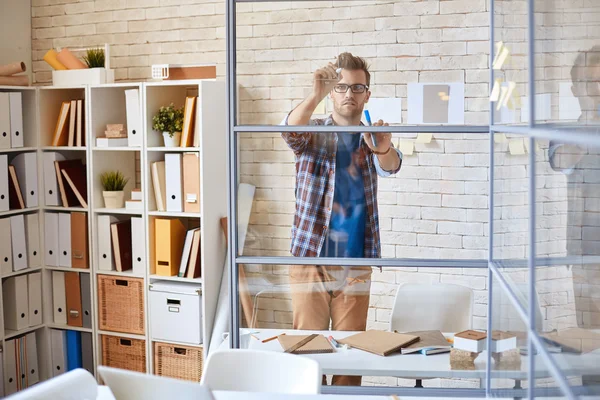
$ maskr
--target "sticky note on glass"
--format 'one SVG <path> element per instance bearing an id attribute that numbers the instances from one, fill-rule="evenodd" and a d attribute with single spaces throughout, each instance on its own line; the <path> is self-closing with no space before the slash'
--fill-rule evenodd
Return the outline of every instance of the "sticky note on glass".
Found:
<path id="1" fill-rule="evenodd" d="M 499 100 L 500 95 L 501 81 L 500 79 L 496 79 L 490 95 L 490 102 L 495 102 Z"/>
<path id="2" fill-rule="evenodd" d="M 526 149 L 525 151 L 524 140 L 521 138 L 517 139 L 513 139 L 509 141 L 509 151 L 511 155 L 521 155 L 525 154 Z"/>
<path id="3" fill-rule="evenodd" d="M 398 147 L 400 151 L 401 151 L 403 155 L 412 155 L 414 150 L 414 142 L 409 140 L 400 140 L 399 143 Z"/>
<path id="4" fill-rule="evenodd" d="M 430 143 L 432 139 L 432 133 L 418 133 L 416 138 L 415 143 Z"/>
<path id="5" fill-rule="evenodd" d="M 494 59 L 492 63 L 492 68 L 495 70 L 501 69 L 503 65 L 506 61 L 510 53 L 509 49 L 502 43 L 504 42 L 498 42 L 496 45 L 496 54 Z"/>
<path id="6" fill-rule="evenodd" d="M 494 142 L 497 143 L 503 143 L 507 142 L 507 138 L 505 134 L 503 133 L 495 133 L 494 136 Z"/>

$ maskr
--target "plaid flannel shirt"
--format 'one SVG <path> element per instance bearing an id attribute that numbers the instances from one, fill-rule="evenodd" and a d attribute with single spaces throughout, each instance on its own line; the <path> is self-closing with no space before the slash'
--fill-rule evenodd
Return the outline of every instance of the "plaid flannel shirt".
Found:
<path id="1" fill-rule="evenodd" d="M 334 194 L 337 144 L 338 138 L 336 133 L 287 133 L 282 133 L 282 137 L 295 154 L 296 162 L 296 182 L 295 186 L 296 202 L 295 216 L 291 234 L 291 255 L 298 257 L 315 257 L 319 255 L 325 240 L 330 221 Z M 367 211 L 364 245 L 364 258 L 381 258 L 377 197 L 377 175 L 386 177 L 399 172 L 400 166 L 394 171 L 385 171 L 380 167 L 379 162 L 364 140 L 363 134 L 361 134 L 360 146 L 361 158 L 360 166 L 362 173 Z M 324 119 L 312 119 L 309 125 L 334 125 L 332 117 Z M 395 149 L 402 161 L 402 153 Z M 287 117 L 283 123 L 287 125 Z"/>

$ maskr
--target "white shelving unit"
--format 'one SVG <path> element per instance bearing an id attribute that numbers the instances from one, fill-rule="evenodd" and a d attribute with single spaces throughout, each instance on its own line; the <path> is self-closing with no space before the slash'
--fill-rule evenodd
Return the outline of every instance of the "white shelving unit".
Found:
<path id="1" fill-rule="evenodd" d="M 32 331 L 36 332 L 40 381 L 52 377 L 50 330 L 55 329 L 73 330 L 92 334 L 93 343 L 94 369 L 102 363 L 102 335 L 145 340 L 146 372 L 154 373 L 154 345 L 150 321 L 154 312 L 149 307 L 149 286 L 155 282 L 186 282 L 202 286 L 202 334 L 204 341 L 201 345 L 160 340 L 175 345 L 203 348 L 205 358 L 214 322 L 222 272 L 225 259 L 225 240 L 219 221 L 227 215 L 226 180 L 226 82 L 197 80 L 138 83 L 124 83 L 95 86 L 21 88 L 0 86 L 0 91 L 20 91 L 23 95 L 24 129 L 24 147 L 15 149 L 0 149 L 0 154 L 8 154 L 8 159 L 21 152 L 37 152 L 39 206 L 23 210 L 12 210 L 0 213 L 0 219 L 23 213 L 39 213 L 39 221 L 41 252 L 45 255 L 44 231 L 45 215 L 50 212 L 86 212 L 88 239 L 88 269 L 46 266 L 42 256 L 42 265 L 2 276 L 3 281 L 8 277 L 42 271 L 43 323 L 20 331 L 4 331 L 2 295 L 0 298 L 0 345 L 4 346 L 4 341 Z M 166 153 L 183 153 L 197 152 L 200 160 L 200 213 L 157 211 L 150 167 L 154 161 L 164 160 Z M 157 218 L 179 218 L 185 226 L 201 228 L 201 278 L 191 279 L 156 275 L 155 238 L 155 222 Z M 105 275 L 143 279 L 144 335 L 99 330 L 98 275 Z M 135 216 L 143 218 L 146 264 L 142 270 L 122 272 L 99 270 L 97 222 L 100 215 L 113 215 L 121 221 Z M 88 208 L 75 207 L 45 206 L 44 201 L 43 152 L 59 152 L 69 159 L 81 159 L 87 166 L 87 192 Z M 52 271 L 79 272 L 80 278 L 89 279 L 92 299 L 92 328 L 84 328 L 55 323 L 53 315 Z M 188 95 L 199 95 L 197 106 L 201 108 L 200 139 L 200 146 L 190 148 L 164 148 L 162 133 L 152 131 L 152 117 L 162 105 L 174 104 L 180 108 Z M 143 142 L 140 147 L 96 147 L 95 137 L 104 136 L 105 124 L 126 123 L 125 92 L 129 89 L 139 89 Z M 85 112 L 85 147 L 52 147 L 51 143 L 61 103 L 73 99 L 83 99 Z M 130 199 L 132 189 L 142 189 L 144 210 L 105 209 L 99 177 L 101 173 L 109 170 L 120 170 L 129 180 L 125 192 L 125 200 Z"/>

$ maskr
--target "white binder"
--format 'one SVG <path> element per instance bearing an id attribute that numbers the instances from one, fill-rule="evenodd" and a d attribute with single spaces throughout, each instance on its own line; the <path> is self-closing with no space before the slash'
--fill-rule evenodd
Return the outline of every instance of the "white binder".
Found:
<path id="1" fill-rule="evenodd" d="M 4 350 L 4 354 L 5 364 L 6 368 L 4 372 L 4 387 L 6 396 L 13 394 L 17 392 L 17 371 L 16 358 L 17 352 L 15 346 L 16 346 L 15 339 L 11 340 L 5 341 Z"/>
<path id="2" fill-rule="evenodd" d="M 65 279 L 65 272 L 59 271 L 52 271 L 52 289 L 53 305 L 54 323 L 60 325 L 67 325 L 66 302 Z"/>
<path id="3" fill-rule="evenodd" d="M 9 92 L 0 92 L 0 148 L 10 148 L 11 144 L 10 137 L 11 139 L 10 120 Z"/>
<path id="4" fill-rule="evenodd" d="M 99 270 L 104 270 L 108 271 L 115 270 L 115 265 L 112 252 L 111 231 L 110 224 L 119 221 L 116 217 L 108 215 L 98 215 L 98 266 Z"/>
<path id="5" fill-rule="evenodd" d="M 142 147 L 141 111 L 140 108 L 140 97 L 138 89 L 131 89 L 129 90 L 125 90 L 126 104 L 127 133 L 128 141 L 128 146 L 133 147 Z"/>
<path id="6" fill-rule="evenodd" d="M 64 267 L 72 267 L 71 258 L 71 213 L 59 213 L 58 222 L 58 233 L 59 237 L 58 241 L 59 245 L 59 266 Z"/>
<path id="7" fill-rule="evenodd" d="M 53 376 L 57 376 L 65 372 L 67 367 L 66 362 L 66 352 L 67 346 L 66 331 L 62 330 L 50 329 L 51 337 L 51 352 L 52 370 Z"/>
<path id="8" fill-rule="evenodd" d="M 43 163 L 44 185 L 44 193 L 45 205 L 50 206 L 61 206 L 62 202 L 58 186 L 54 161 L 61 161 L 65 160 L 65 156 L 56 152 L 47 152 L 43 154 Z"/>
<path id="9" fill-rule="evenodd" d="M 132 217 L 131 220 L 132 254 L 133 274 L 143 274 L 145 270 L 145 239 L 143 223 L 143 219 L 140 217 Z"/>
<path id="10" fill-rule="evenodd" d="M 166 188 L 166 202 L 167 200 L 166 209 L 170 212 L 182 212 L 183 208 L 182 193 L 182 175 L 181 154 L 165 154 L 165 166 Z"/>
<path id="11" fill-rule="evenodd" d="M 10 206 L 9 201 L 9 187 L 8 159 L 7 155 L 0 155 L 0 211 L 8 211 Z"/>
<path id="12" fill-rule="evenodd" d="M 19 92 L 9 92 L 10 112 L 11 140 L 11 148 L 23 147 L 23 122 L 22 99 L 22 94 Z"/>
<path id="13" fill-rule="evenodd" d="M 29 387 L 39 382 L 38 359 L 36 336 L 35 332 L 31 332 L 25 336 L 26 356 L 26 369 L 28 376 L 27 383 Z"/>
<path id="14" fill-rule="evenodd" d="M 27 252 L 28 256 L 29 266 L 31 268 L 37 267 L 41 265 L 41 248 L 40 244 L 39 223 L 39 215 L 35 213 L 25 215 L 25 226 L 27 242 Z"/>
<path id="15" fill-rule="evenodd" d="M 59 232 L 58 213 L 46 213 L 45 216 L 44 232 L 45 244 L 45 256 L 44 258 L 46 266 L 59 266 L 59 255 L 58 251 L 59 245 Z"/>
<path id="16" fill-rule="evenodd" d="M 7 275 L 13 272 L 12 259 L 12 242 L 10 226 L 10 218 L 4 218 L 0 220 L 0 262 L 2 275 L 6 276 Z"/>
<path id="17" fill-rule="evenodd" d="M 38 207 L 38 191 L 37 156 L 35 152 L 29 152 L 27 153 L 22 153 L 18 155 L 13 159 L 11 164 L 15 167 L 15 171 L 18 179 L 25 205 L 27 208 L 32 207 Z"/>
<path id="18" fill-rule="evenodd" d="M 42 324 L 42 281 L 41 272 L 34 273 L 28 274 L 28 293 L 29 315 L 29 326 L 34 326 Z"/>
<path id="19" fill-rule="evenodd" d="M 16 271 L 22 270 L 28 268 L 25 228 L 24 216 L 22 215 L 15 215 L 10 217 L 13 261 L 13 270 Z"/>
<path id="20" fill-rule="evenodd" d="M 28 302 L 28 296 L 27 292 L 28 288 L 27 278 L 26 274 L 5 279 L 2 285 L 3 292 L 4 324 L 5 329 L 10 330 L 19 330 L 27 328 L 29 325 L 29 320 L 28 315 L 29 311 Z"/>

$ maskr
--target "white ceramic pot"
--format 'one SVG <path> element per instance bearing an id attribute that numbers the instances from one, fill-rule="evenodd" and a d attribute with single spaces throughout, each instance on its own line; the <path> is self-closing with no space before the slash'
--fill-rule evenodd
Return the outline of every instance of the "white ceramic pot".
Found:
<path id="1" fill-rule="evenodd" d="M 164 143 L 165 147 L 179 147 L 180 145 L 181 132 L 175 132 L 172 137 L 170 136 L 168 132 L 163 132 Z"/>
<path id="2" fill-rule="evenodd" d="M 103 191 L 103 195 L 105 207 L 111 209 L 118 209 L 124 207 L 124 191 Z"/>

